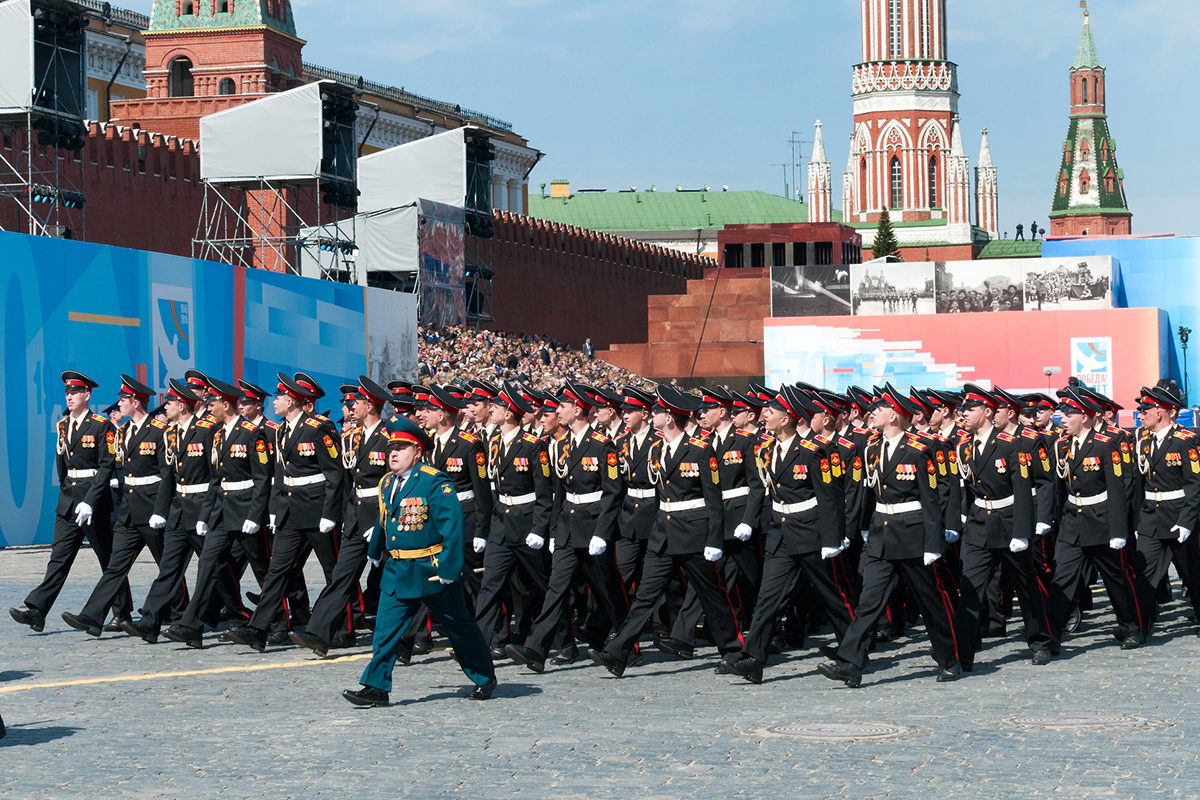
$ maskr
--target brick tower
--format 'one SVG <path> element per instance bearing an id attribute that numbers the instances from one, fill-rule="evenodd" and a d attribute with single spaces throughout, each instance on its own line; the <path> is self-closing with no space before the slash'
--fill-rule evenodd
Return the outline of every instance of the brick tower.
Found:
<path id="1" fill-rule="evenodd" d="M 1109 132 L 1106 114 L 1105 69 L 1099 59 L 1090 24 L 1090 13 L 1085 9 L 1084 21 L 1073 67 L 1070 71 L 1070 119 L 1068 133 L 1063 149 L 1050 218 L 1052 235 L 1126 235 L 1131 233 L 1131 213 L 1128 208 L 1123 185 L 1123 173 L 1116 161 L 1116 145 Z"/>
<path id="2" fill-rule="evenodd" d="M 293 88 L 303 84 L 301 54 L 304 42 L 297 37 L 290 0 L 154 0 L 149 31 L 145 32 L 147 98 L 114 104 L 111 113 L 114 123 L 131 124 L 186 138 L 198 138 L 198 118 L 269 93 Z"/>

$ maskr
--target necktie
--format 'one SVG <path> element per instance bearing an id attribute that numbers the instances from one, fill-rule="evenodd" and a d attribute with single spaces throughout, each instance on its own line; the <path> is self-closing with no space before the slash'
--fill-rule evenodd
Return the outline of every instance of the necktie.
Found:
<path id="1" fill-rule="evenodd" d="M 436 438 L 433 454 L 433 462 L 435 465 L 441 463 L 441 455 L 443 451 L 443 440 L 440 436 Z"/>
<path id="2" fill-rule="evenodd" d="M 69 444 L 73 442 L 77 428 L 78 423 L 76 419 L 72 416 L 69 426 L 67 438 L 67 443 Z"/>
<path id="3" fill-rule="evenodd" d="M 890 465 L 894 449 L 893 445 L 890 441 L 885 443 L 884 448 L 884 465 L 886 466 Z"/>

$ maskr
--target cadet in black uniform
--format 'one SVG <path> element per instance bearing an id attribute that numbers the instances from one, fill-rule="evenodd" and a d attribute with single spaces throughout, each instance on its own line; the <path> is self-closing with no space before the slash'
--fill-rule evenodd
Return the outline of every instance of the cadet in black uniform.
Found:
<path id="1" fill-rule="evenodd" d="M 602 650 L 591 649 L 591 658 L 619 678 L 624 673 L 637 641 L 673 576 L 681 569 L 691 585 L 695 586 L 708 626 L 720 653 L 731 660 L 742 644 L 737 621 L 715 565 L 722 555 L 724 511 L 720 493 L 720 468 L 714 452 L 705 440 L 687 437 L 684 432 L 689 416 L 699 407 L 700 398 L 685 394 L 669 384 L 657 386 L 658 400 L 653 409 L 653 425 L 663 435 L 650 446 L 650 476 L 658 486 L 659 506 L 643 565 L 643 579 L 623 626 Z"/>
<path id="2" fill-rule="evenodd" d="M 624 388 L 624 400 L 621 412 L 626 429 L 614 442 L 625 489 L 619 515 L 617 540 L 614 545 L 616 562 L 628 597 L 633 597 L 636 585 L 640 580 L 642 563 L 651 529 L 657 513 L 658 503 L 656 485 L 649 475 L 649 453 L 652 443 L 659 437 L 650 424 L 650 411 L 655 401 L 654 396 L 636 387 L 628 386 Z"/>
<path id="3" fill-rule="evenodd" d="M 105 416 L 91 413 L 88 406 L 92 391 L 99 384 L 78 371 L 69 370 L 62 373 L 67 414 L 58 421 L 56 436 L 56 468 L 60 486 L 51 554 L 43 581 L 27 597 L 22 608 L 9 608 L 13 620 L 40 633 L 44 628 L 45 618 L 61 590 L 84 538 L 88 539 L 102 569 L 107 568 L 112 548 L 110 480 L 113 476 L 117 448 L 115 428 Z M 131 617 L 132 600 L 126 583 L 117 594 L 112 609 L 117 620 Z"/>

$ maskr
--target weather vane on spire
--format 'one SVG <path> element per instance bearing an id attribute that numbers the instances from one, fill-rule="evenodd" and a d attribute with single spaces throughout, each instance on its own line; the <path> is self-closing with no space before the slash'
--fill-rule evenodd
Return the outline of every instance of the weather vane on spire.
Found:
<path id="1" fill-rule="evenodd" d="M 1085 14 L 1085 24 L 1088 20 L 1090 15 L 1087 5 L 1087 0 L 1080 0 L 1080 7 L 1084 10 Z"/>

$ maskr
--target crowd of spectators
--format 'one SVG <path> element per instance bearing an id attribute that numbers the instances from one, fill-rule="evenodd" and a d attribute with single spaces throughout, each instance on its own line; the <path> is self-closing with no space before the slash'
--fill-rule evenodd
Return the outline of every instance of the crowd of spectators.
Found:
<path id="1" fill-rule="evenodd" d="M 484 379 L 494 382 L 515 379 L 528 382 L 534 386 L 556 388 L 567 379 L 595 385 L 620 388 L 629 385 L 646 388 L 654 385 L 644 378 L 596 358 L 594 353 L 572 348 L 545 335 L 514 334 L 484 329 L 476 330 L 455 326 L 436 328 L 418 326 L 419 377 L 422 382 L 460 383 L 473 379 Z"/>

